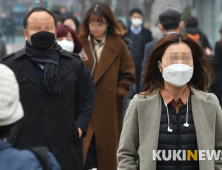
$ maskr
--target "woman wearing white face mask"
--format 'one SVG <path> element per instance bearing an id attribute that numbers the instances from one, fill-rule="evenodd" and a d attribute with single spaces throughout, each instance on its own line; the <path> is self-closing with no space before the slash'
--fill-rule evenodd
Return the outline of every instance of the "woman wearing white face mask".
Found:
<path id="1" fill-rule="evenodd" d="M 76 53 L 80 55 L 82 59 L 82 61 L 87 61 L 88 59 L 88 58 L 84 51 L 82 46 L 83 46 L 75 31 L 70 27 L 65 25 L 59 25 L 57 29 L 57 43 L 65 50 L 71 52 Z"/>
<path id="2" fill-rule="evenodd" d="M 140 8 L 135 8 L 130 11 L 130 18 L 131 24 L 129 28 L 128 27 L 127 37 L 131 39 L 133 43 L 130 49 L 136 70 L 136 80 L 137 78 L 136 85 L 136 92 L 139 93 L 140 91 L 141 74 L 142 62 L 144 54 L 145 46 L 148 43 L 152 41 L 152 35 L 151 31 L 143 26 L 143 13 Z"/>
<path id="3" fill-rule="evenodd" d="M 189 170 L 210 170 L 222 168 L 221 160 L 213 160 L 198 153 L 202 152 L 206 155 L 207 149 L 210 154 L 212 150 L 222 150 L 222 112 L 217 98 L 214 94 L 206 93 L 205 90 L 213 81 L 215 76 L 212 65 L 206 61 L 203 50 L 199 45 L 186 35 L 181 35 L 173 33 L 164 37 L 152 52 L 149 57 L 144 77 L 145 91 L 138 95 L 135 95 L 127 111 L 125 118 L 118 151 L 118 170 L 136 170 L 139 166 L 141 170 L 180 170 L 184 169 Z M 212 74 L 212 79 L 207 78 L 207 71 Z M 189 159 L 189 153 L 196 155 Z M 201 161 L 202 158 L 208 158 L 204 161 Z"/>

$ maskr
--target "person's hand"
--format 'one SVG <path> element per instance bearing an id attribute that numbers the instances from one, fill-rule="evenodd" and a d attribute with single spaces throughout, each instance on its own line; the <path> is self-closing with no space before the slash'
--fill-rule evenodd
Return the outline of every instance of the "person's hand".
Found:
<path id="1" fill-rule="evenodd" d="M 79 138 L 81 138 L 83 132 L 82 131 L 79 127 L 78 129 L 79 133 Z"/>
<path id="2" fill-rule="evenodd" d="M 206 48 L 205 50 L 207 55 L 214 55 L 214 52 L 207 47 Z"/>
<path id="3" fill-rule="evenodd" d="M 84 50 L 84 49 L 78 54 L 80 55 L 83 62 L 88 61 L 88 58 Z"/>

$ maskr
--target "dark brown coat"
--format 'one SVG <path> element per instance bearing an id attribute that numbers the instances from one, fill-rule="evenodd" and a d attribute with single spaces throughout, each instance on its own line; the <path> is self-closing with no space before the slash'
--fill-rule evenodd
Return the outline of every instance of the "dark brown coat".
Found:
<path id="1" fill-rule="evenodd" d="M 99 61 L 96 66 L 93 76 L 96 89 L 95 108 L 91 121 L 88 128 L 88 133 L 84 141 L 84 160 L 86 160 L 87 153 L 93 134 L 95 134 L 97 157 L 98 170 L 116 170 L 117 166 L 117 161 L 116 154 L 121 130 L 123 115 L 123 99 L 127 94 L 129 90 L 129 86 L 135 83 L 135 69 L 131 55 L 129 51 L 123 41 L 118 37 L 108 35 Z M 82 39 L 84 49 L 89 59 L 86 63 L 87 67 L 92 71 L 93 63 L 93 57 L 90 48 L 88 38 Z M 94 49 L 94 43 L 91 39 L 92 48 Z"/>

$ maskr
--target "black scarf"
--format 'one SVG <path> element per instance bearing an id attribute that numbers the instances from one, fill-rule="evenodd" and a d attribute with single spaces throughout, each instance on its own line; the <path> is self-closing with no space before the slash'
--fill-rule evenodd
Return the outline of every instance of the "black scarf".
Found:
<path id="1" fill-rule="evenodd" d="M 44 85 L 47 91 L 53 93 L 61 91 L 61 88 L 63 88 L 63 86 L 59 79 L 58 74 L 59 57 L 63 51 L 61 47 L 56 43 L 52 49 L 46 50 L 38 50 L 33 47 L 27 40 L 26 42 L 26 55 L 33 61 L 37 63 L 43 63 L 44 65 Z"/>

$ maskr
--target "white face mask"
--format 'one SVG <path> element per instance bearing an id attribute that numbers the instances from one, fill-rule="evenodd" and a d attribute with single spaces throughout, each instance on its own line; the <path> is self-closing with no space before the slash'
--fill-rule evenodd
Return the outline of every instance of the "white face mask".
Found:
<path id="1" fill-rule="evenodd" d="M 69 52 L 73 52 L 74 50 L 74 43 L 65 39 L 62 40 L 57 42 L 63 49 L 64 50 L 65 50 Z"/>
<path id="2" fill-rule="evenodd" d="M 131 19 L 132 25 L 137 26 L 141 26 L 143 21 L 142 19 L 138 18 L 133 18 L 135 19 Z"/>
<path id="3" fill-rule="evenodd" d="M 193 75 L 193 67 L 183 64 L 175 64 L 168 66 L 164 68 L 163 67 L 161 63 L 160 63 L 163 69 L 164 69 L 163 72 L 162 77 L 163 77 L 165 81 L 174 86 L 179 87 L 180 87 L 188 83 L 191 79 Z"/>

